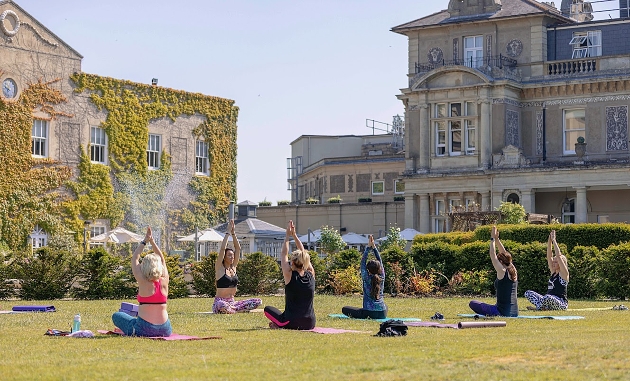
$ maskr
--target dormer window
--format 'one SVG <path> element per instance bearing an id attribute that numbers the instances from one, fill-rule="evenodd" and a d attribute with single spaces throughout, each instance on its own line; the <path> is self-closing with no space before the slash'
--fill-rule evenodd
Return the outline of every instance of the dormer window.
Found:
<path id="1" fill-rule="evenodd" d="M 573 48 L 572 58 L 574 59 L 579 58 L 602 56 L 602 42 L 601 31 L 588 31 L 586 32 L 578 32 L 574 33 L 573 37 L 569 43 Z"/>

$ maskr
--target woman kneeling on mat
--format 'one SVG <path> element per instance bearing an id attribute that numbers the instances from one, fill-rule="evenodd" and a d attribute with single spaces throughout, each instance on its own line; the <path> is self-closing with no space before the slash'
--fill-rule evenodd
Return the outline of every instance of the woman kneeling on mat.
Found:
<path id="1" fill-rule="evenodd" d="M 494 267 L 497 272 L 497 277 L 494 282 L 496 290 L 497 301 L 496 305 L 491 305 L 474 300 L 469 303 L 470 308 L 477 314 L 488 316 L 499 316 L 514 317 L 518 316 L 517 295 L 517 288 L 518 282 L 516 269 L 512 262 L 512 257 L 510 253 L 506 251 L 499 238 L 499 233 L 497 228 L 493 225 L 489 253 Z M 498 254 L 495 247 L 495 243 L 498 247 Z"/>
<path id="2" fill-rule="evenodd" d="M 236 236 L 234 220 L 230 220 L 228 228 L 229 230 L 225 235 L 220 248 L 215 265 L 216 293 L 215 299 L 212 308 L 213 313 L 220 314 L 232 314 L 238 312 L 246 312 L 257 308 L 262 304 L 262 300 L 258 298 L 254 298 L 241 301 L 235 301 L 234 298 L 237 292 L 238 276 L 236 270 L 240 255 L 240 244 Z M 230 236 L 233 238 L 234 250 L 227 248 L 227 243 Z"/>
<path id="3" fill-rule="evenodd" d="M 569 279 L 569 272 L 566 257 L 561 253 L 556 240 L 556 233 L 553 229 L 549 236 L 547 244 L 547 261 L 551 276 L 548 282 L 548 287 L 547 294 L 543 296 L 531 290 L 527 290 L 524 295 L 535 307 L 528 306 L 527 309 L 542 310 L 566 310 L 568 306 L 567 291 L 567 286 Z M 553 255 L 555 249 L 555 257 Z"/>
<path id="4" fill-rule="evenodd" d="M 117 312 L 113 314 L 112 319 L 115 326 L 128 336 L 164 337 L 172 335 L 172 329 L 167 310 L 167 301 L 169 282 L 169 275 L 163 254 L 158 246 L 153 240 L 151 227 L 148 227 L 144 240 L 140 242 L 138 246 L 133 253 L 131 260 L 131 265 L 133 274 L 138 283 L 139 288 L 137 299 L 139 305 L 137 317 L 133 317 L 123 312 Z M 154 253 L 146 254 L 140 263 L 140 256 L 148 241 L 151 245 Z"/>
<path id="5" fill-rule="evenodd" d="M 363 287 L 363 308 L 359 308 L 347 306 L 342 308 L 342 313 L 347 316 L 358 319 L 364 319 L 368 318 L 375 319 L 385 319 L 387 314 L 387 307 L 384 302 L 383 297 L 385 274 L 381 258 L 379 254 L 378 250 L 375 246 L 373 236 L 370 234 L 368 245 L 363 254 L 361 261 L 361 272 Z M 367 261 L 370 250 L 373 250 L 376 260 Z"/>
<path id="6" fill-rule="evenodd" d="M 314 328 L 316 321 L 313 307 L 313 303 L 315 288 L 315 275 L 314 270 L 311 264 L 309 255 L 298 238 L 292 221 L 289 221 L 281 254 L 281 265 L 285 286 L 285 312 L 280 312 L 276 307 L 266 306 L 264 309 L 265 316 L 270 320 L 269 327 L 300 330 L 309 330 Z M 292 236 L 295 241 L 297 248 L 292 254 L 290 261 L 288 256 L 289 250 L 289 242 Z"/>

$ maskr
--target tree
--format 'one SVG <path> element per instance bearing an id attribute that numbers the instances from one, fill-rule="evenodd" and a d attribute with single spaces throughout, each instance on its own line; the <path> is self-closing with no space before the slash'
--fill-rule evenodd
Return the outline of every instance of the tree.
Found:
<path id="1" fill-rule="evenodd" d="M 380 250 L 385 250 L 392 247 L 396 246 L 400 248 L 404 249 L 406 245 L 406 240 L 400 236 L 400 228 L 396 226 L 392 226 L 388 231 L 385 240 L 383 240 L 380 246 Z"/>
<path id="2" fill-rule="evenodd" d="M 519 204 L 510 202 L 501 202 L 500 206 L 497 209 L 501 214 L 503 218 L 502 222 L 506 224 L 524 224 L 526 217 L 526 212 L 523 206 Z"/>
<path id="3" fill-rule="evenodd" d="M 322 251 L 328 255 L 333 254 L 343 249 L 346 245 L 338 231 L 332 227 L 322 226 L 321 230 L 320 243 Z"/>

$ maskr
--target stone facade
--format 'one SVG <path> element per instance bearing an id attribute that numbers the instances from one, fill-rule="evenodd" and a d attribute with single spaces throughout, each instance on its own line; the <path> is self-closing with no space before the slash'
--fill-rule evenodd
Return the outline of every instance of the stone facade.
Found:
<path id="1" fill-rule="evenodd" d="M 630 206 L 625 201 L 630 195 L 630 156 L 627 131 L 627 108 L 630 103 L 630 48 L 626 39 L 619 36 L 619 30 L 629 28 L 630 20 L 624 19 L 580 23 L 548 5 L 529 0 L 506 0 L 499 2 L 451 1 L 447 10 L 392 28 L 394 32 L 405 35 L 409 42 L 409 84 L 398 97 L 405 104 L 405 227 L 428 233 L 444 229 L 444 216 L 452 206 L 478 202 L 483 210 L 493 210 L 506 200 L 518 200 L 529 213 L 551 214 L 563 222 L 622 222 L 630 220 Z M 443 62 L 439 64 L 426 60 L 426 52 L 437 49 L 444 52 Z M 585 156 L 579 161 L 574 148 L 578 137 L 583 137 L 587 145 Z"/>

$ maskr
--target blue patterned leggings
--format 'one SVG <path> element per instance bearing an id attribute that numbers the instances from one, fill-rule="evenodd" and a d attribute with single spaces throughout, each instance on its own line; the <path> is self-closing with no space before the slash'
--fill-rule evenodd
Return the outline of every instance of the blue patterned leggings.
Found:
<path id="1" fill-rule="evenodd" d="M 215 297 L 215 299 L 212 308 L 213 313 L 218 314 L 231 314 L 239 312 L 249 311 L 257 308 L 262 304 L 262 300 L 258 298 L 247 299 L 240 301 L 235 301 L 234 298 L 225 298 Z"/>
<path id="2" fill-rule="evenodd" d="M 556 296 L 547 294 L 543 296 L 531 290 L 527 290 L 524 295 L 538 310 L 566 310 L 568 306 L 568 302 Z"/>

